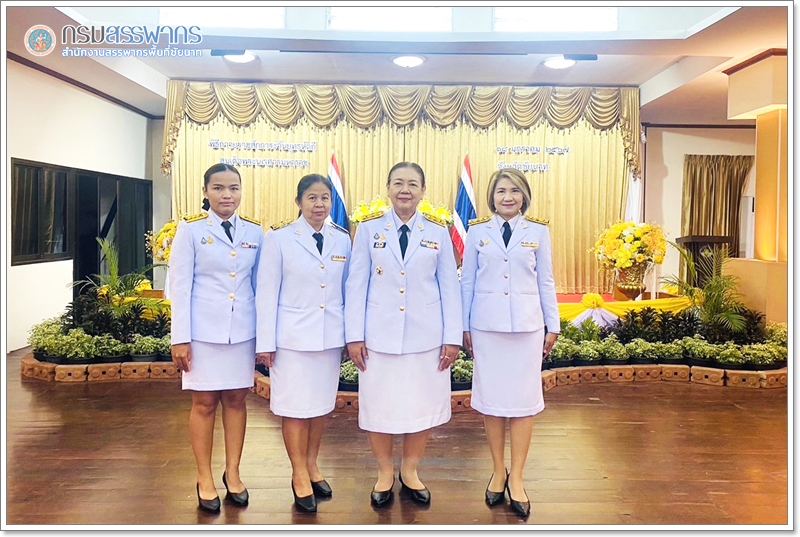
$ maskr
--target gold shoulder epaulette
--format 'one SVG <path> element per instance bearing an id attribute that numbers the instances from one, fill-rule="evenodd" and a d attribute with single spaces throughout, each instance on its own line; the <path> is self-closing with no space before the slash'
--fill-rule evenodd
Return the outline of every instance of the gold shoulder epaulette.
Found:
<path id="1" fill-rule="evenodd" d="M 272 230 L 277 230 L 286 226 L 293 222 L 295 220 L 284 220 L 284 221 L 274 224 L 270 226 Z"/>
<path id="2" fill-rule="evenodd" d="M 426 219 L 443 227 L 447 227 L 447 223 L 443 220 L 439 218 L 434 215 L 427 213 L 423 213 L 423 215 Z"/>
<path id="3" fill-rule="evenodd" d="M 491 220 L 492 216 L 485 216 L 485 217 L 473 219 L 469 220 L 468 225 L 471 226 L 473 225 L 485 223 Z"/>
<path id="4" fill-rule="evenodd" d="M 183 217 L 184 221 L 188 223 L 190 223 L 206 219 L 208 217 L 208 213 L 206 212 L 202 212 L 194 215 L 188 215 Z"/>
<path id="5" fill-rule="evenodd" d="M 343 227 L 333 222 L 329 222 L 329 225 L 335 229 L 348 234 L 350 233 Z"/>
<path id="6" fill-rule="evenodd" d="M 257 225 L 261 225 L 261 223 L 260 221 L 250 217 L 242 215 L 239 215 L 240 218 L 246 221 Z"/>
<path id="7" fill-rule="evenodd" d="M 378 212 L 375 212 L 368 214 L 362 218 L 362 222 L 364 222 L 382 217 L 384 213 Z"/>
<path id="8" fill-rule="evenodd" d="M 544 225 L 548 225 L 549 224 L 549 220 L 534 217 L 528 216 L 526 214 L 525 218 L 529 221 L 540 224 Z"/>

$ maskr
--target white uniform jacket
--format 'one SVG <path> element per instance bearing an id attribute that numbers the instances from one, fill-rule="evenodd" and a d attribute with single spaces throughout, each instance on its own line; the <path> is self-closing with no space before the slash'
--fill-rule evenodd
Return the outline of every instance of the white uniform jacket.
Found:
<path id="1" fill-rule="evenodd" d="M 344 346 L 344 284 L 348 274 L 351 246 L 350 235 L 344 230 L 330 223 L 323 225 L 323 250 L 319 253 L 312 229 L 302 216 L 290 224 L 267 232 L 260 261 L 257 290 L 257 352 L 275 352 L 278 347 L 298 351 L 320 351 Z"/>
<path id="2" fill-rule="evenodd" d="M 546 325 L 549 332 L 560 332 L 560 321 L 554 284 L 550 236 L 546 226 L 523 217 L 517 222 L 506 248 L 502 236 L 502 230 L 495 215 L 487 220 L 469 225 L 462 264 L 461 287 L 464 330 L 476 329 L 485 331 L 504 332 L 534 332 Z"/>
<path id="3" fill-rule="evenodd" d="M 222 344 L 244 342 L 256 337 L 255 291 L 257 266 L 263 235 L 262 226 L 234 215 L 231 219 L 234 224 L 233 241 L 228 238 L 218 216 L 207 214 L 205 218 L 199 215 L 180 222 L 173 242 L 169 261 L 170 297 L 172 314 L 171 329 L 172 345 L 194 341 Z"/>
<path id="4" fill-rule="evenodd" d="M 381 217 L 358 224 L 355 237 L 349 276 L 346 283 L 345 324 L 347 342 L 365 341 L 368 348 L 385 353 L 398 355 L 428 351 L 446 344 L 460 345 L 462 338 L 461 309 L 457 272 L 451 240 L 446 227 L 428 220 L 419 211 L 407 224 L 411 229 L 405 259 L 401 255 L 398 233 L 393 208 Z"/>

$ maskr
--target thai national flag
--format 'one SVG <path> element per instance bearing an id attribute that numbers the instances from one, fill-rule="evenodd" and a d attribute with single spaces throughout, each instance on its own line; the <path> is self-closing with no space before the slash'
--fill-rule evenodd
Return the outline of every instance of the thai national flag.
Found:
<path id="1" fill-rule="evenodd" d="M 344 191 L 337 163 L 335 157 L 335 153 L 332 153 L 328 174 L 328 178 L 331 182 L 333 186 L 331 210 L 329 220 L 349 231 L 349 219 L 346 211 Z"/>
<path id="2" fill-rule="evenodd" d="M 454 222 L 451 228 L 450 234 L 453 242 L 461 257 L 463 257 L 466 234 L 469 226 L 468 221 L 477 217 L 475 200 L 468 153 L 465 157 L 461 174 L 457 193 L 453 218 Z"/>

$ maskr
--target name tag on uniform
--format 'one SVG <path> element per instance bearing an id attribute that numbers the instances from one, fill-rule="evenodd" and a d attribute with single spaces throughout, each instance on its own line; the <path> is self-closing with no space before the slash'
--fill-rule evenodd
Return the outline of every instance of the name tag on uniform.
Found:
<path id="1" fill-rule="evenodd" d="M 439 243 L 437 242 L 422 239 L 420 243 L 420 246 L 427 248 L 438 250 L 439 248 Z"/>
<path id="2" fill-rule="evenodd" d="M 258 244 L 256 243 L 242 242 L 241 245 L 242 248 L 247 248 L 256 249 L 258 248 Z"/>
<path id="3" fill-rule="evenodd" d="M 385 248 L 385 241 L 378 241 L 380 242 L 376 242 L 373 244 L 373 248 Z"/>
<path id="4" fill-rule="evenodd" d="M 538 242 L 526 242 L 524 241 L 520 243 L 523 247 L 538 248 Z"/>
<path id="5" fill-rule="evenodd" d="M 346 261 L 346 256 L 344 256 L 332 255 L 331 258 L 332 262 L 333 261 L 343 262 Z"/>

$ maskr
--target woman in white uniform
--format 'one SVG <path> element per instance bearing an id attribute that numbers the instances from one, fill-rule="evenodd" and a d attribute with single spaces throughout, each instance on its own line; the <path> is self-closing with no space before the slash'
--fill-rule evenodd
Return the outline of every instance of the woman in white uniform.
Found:
<path id="1" fill-rule="evenodd" d="M 349 233 L 335 224 L 326 222 L 331 210 L 333 184 L 325 177 L 311 173 L 299 181 L 295 202 L 300 210 L 300 216 L 294 222 L 276 225 L 266 234 L 259 267 L 256 303 L 257 309 L 257 361 L 270 367 L 270 410 L 282 418 L 283 439 L 292 467 L 292 489 L 296 506 L 304 512 L 317 512 L 316 497 L 331 497 L 333 492 L 317 466 L 325 417 L 334 409 L 337 393 L 342 348 L 344 344 L 344 283 L 348 273 L 351 244 Z"/>
<path id="2" fill-rule="evenodd" d="M 487 192 L 488 204 L 494 215 L 470 221 L 465 245 L 461 283 L 464 335 L 464 345 L 473 353 L 474 369 L 471 406 L 484 415 L 484 423 L 494 468 L 485 493 L 486 502 L 491 505 L 501 504 L 507 491 L 512 510 L 520 516 L 528 517 L 530 504 L 523 486 L 523 471 L 532 436 L 533 416 L 544 409 L 541 376 L 541 359 L 549 353 L 558 336 L 560 324 L 552 268 L 551 244 L 546 222 L 523 215 L 530 205 L 531 191 L 525 176 L 516 169 L 503 169 L 492 174 Z M 504 459 L 506 420 L 509 424 L 511 452 L 510 473 L 506 470 Z"/>
<path id="3" fill-rule="evenodd" d="M 346 285 L 345 322 L 348 353 L 359 371 L 359 426 L 366 431 L 378 466 L 378 479 L 370 496 L 373 506 L 382 507 L 391 501 L 394 482 L 392 443 L 394 434 L 403 434 L 403 454 L 399 472 L 401 491 L 409 495 L 414 502 L 424 505 L 430 503 L 430 493 L 417 476 L 417 467 L 422 457 L 432 428 L 447 422 L 451 418 L 449 368 L 457 356 L 462 337 L 461 310 L 458 279 L 452 244 L 445 223 L 432 216 L 419 214 L 417 207 L 425 192 L 425 176 L 418 164 L 403 162 L 392 167 L 387 180 L 388 195 L 393 207 L 383 215 L 378 215 L 359 224 L 355 237 L 349 275 Z"/>
<path id="4" fill-rule="evenodd" d="M 200 508 L 212 512 L 220 511 L 220 504 L 211 470 L 213 434 L 217 406 L 221 401 L 225 443 L 226 463 L 222 479 L 227 491 L 226 499 L 237 505 L 248 505 L 249 495 L 239 476 L 239 467 L 244 441 L 246 421 L 245 397 L 253 384 L 256 333 L 255 298 L 256 271 L 263 233 L 260 223 L 235 213 L 241 201 L 241 179 L 237 170 L 230 165 L 216 164 L 205 172 L 203 189 L 209 210 L 179 223 L 173 243 L 169 263 L 172 319 L 171 336 L 173 361 L 182 373 L 182 389 L 192 391 L 192 405 L 189 426 L 192 445 L 198 469 L 197 492 Z"/>

